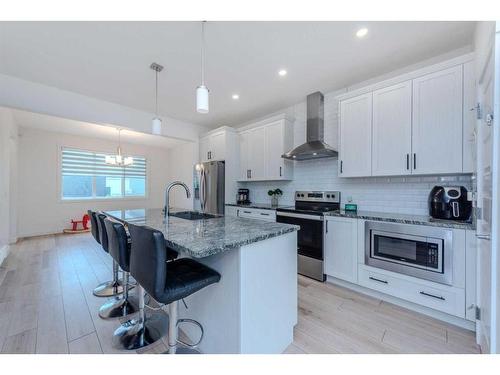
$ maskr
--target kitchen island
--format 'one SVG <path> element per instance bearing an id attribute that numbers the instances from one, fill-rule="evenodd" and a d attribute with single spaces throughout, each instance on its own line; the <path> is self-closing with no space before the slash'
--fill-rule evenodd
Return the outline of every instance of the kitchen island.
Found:
<path id="1" fill-rule="evenodd" d="M 186 298 L 187 309 L 180 303 L 179 317 L 194 319 L 201 323 L 205 331 L 205 336 L 199 348 L 203 353 L 282 353 L 293 340 L 293 328 L 297 322 L 297 234 L 298 226 L 225 216 L 200 220 L 186 220 L 171 215 L 166 222 L 160 209 L 136 209 L 130 210 L 107 211 L 106 214 L 124 222 L 147 226 L 163 232 L 168 246 L 178 251 L 181 257 L 191 257 L 221 273 L 221 282 L 212 285 Z M 195 341 L 200 333 L 188 325 L 183 325 L 182 329 Z M 170 214 L 175 214 L 176 210 L 171 210 Z"/>

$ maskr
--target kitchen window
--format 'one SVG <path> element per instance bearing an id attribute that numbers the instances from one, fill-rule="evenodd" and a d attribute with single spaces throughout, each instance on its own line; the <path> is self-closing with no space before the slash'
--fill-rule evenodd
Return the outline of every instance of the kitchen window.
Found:
<path id="1" fill-rule="evenodd" d="M 143 157 L 133 156 L 133 165 L 125 166 L 120 166 L 105 164 L 105 157 L 110 154 L 69 148 L 62 148 L 61 153 L 61 200 L 103 199 L 132 198 L 146 198 L 147 164 L 147 160 Z"/>

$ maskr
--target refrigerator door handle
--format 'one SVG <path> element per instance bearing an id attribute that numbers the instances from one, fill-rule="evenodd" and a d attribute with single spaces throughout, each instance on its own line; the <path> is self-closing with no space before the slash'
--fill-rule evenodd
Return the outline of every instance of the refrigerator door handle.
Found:
<path id="1" fill-rule="evenodd" d="M 203 169 L 201 170 L 200 179 L 200 204 L 202 212 L 206 211 L 205 210 L 205 196 L 206 196 L 205 192 L 206 188 L 205 173 Z"/>

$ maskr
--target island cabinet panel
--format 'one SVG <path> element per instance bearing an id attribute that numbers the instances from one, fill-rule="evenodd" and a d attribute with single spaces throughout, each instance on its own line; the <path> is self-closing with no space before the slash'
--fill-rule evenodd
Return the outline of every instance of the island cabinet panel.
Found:
<path id="1" fill-rule="evenodd" d="M 260 181 L 283 180 L 289 180 L 293 178 L 293 163 L 280 157 L 293 147 L 293 137 L 292 128 L 287 120 L 282 119 L 260 125 L 240 132 L 240 176 L 239 181 Z"/>
<path id="2" fill-rule="evenodd" d="M 357 219 L 334 217 L 327 217 L 325 223 L 325 246 L 324 263 L 325 273 L 330 276 L 350 282 L 354 283 L 358 283 L 358 242 Z"/>
<path id="3" fill-rule="evenodd" d="M 407 81 L 402 83 L 378 90 L 373 92 L 373 128 L 372 151 L 372 171 L 373 175 L 381 176 L 400 175 L 409 174 L 411 170 L 410 155 L 411 157 L 411 132 L 412 110 L 412 81 Z"/>
<path id="4" fill-rule="evenodd" d="M 457 173 L 462 172 L 462 154 L 463 150 L 462 139 L 462 65 L 426 75 L 413 80 L 413 121 L 412 132 L 413 154 L 413 174 L 450 173 Z"/>
<path id="5" fill-rule="evenodd" d="M 340 146 L 338 164 L 339 177 L 359 177 L 371 175 L 372 112 L 372 92 L 366 94 L 360 95 L 340 102 Z"/>

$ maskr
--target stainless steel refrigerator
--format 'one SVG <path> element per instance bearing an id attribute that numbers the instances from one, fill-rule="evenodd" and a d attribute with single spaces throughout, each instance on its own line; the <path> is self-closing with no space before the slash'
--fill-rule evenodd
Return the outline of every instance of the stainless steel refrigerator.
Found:
<path id="1" fill-rule="evenodd" d="M 225 161 L 214 161 L 212 162 L 206 162 L 195 165 L 194 170 L 194 185 L 193 189 L 194 193 L 194 209 L 199 210 L 206 213 L 222 215 L 224 214 L 225 202 Z"/>

